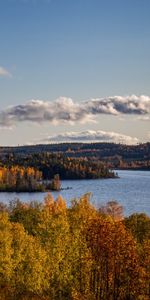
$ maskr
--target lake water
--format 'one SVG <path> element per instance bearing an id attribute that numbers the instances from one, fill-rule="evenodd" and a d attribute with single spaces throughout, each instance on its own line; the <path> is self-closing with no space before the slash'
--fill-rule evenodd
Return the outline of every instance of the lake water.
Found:
<path id="1" fill-rule="evenodd" d="M 119 179 L 107 179 L 85 180 L 68 180 L 62 181 L 62 188 L 65 189 L 60 192 L 52 192 L 55 198 L 60 194 L 66 199 L 68 206 L 71 199 L 79 197 L 88 192 L 92 193 L 91 197 L 91 201 L 98 207 L 103 204 L 113 199 L 118 201 L 124 208 L 124 214 L 129 215 L 136 212 L 144 212 L 150 216 L 150 171 L 135 171 L 122 170 L 118 171 Z M 22 201 L 27 202 L 32 200 L 41 201 L 44 199 L 45 193 L 0 193 L 0 201 L 8 204 L 12 200 L 18 198 Z M 66 189 L 68 187 L 71 189 Z"/>

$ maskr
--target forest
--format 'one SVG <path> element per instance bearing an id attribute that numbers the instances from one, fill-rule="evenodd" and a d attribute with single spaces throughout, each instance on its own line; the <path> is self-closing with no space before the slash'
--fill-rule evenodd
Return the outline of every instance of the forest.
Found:
<path id="1" fill-rule="evenodd" d="M 122 169 L 137 169 L 150 170 L 150 144 L 148 141 L 147 143 L 135 145 L 129 145 L 110 143 L 71 143 L 49 144 L 27 146 L 9 147 L 0 147 L 0 157 L 4 157 L 10 154 L 13 154 L 22 157 L 42 153 L 56 153 L 62 154 L 66 157 L 77 158 L 85 158 L 100 161 L 108 167 Z"/>
<path id="2" fill-rule="evenodd" d="M 148 300 L 150 297 L 150 217 L 144 214 L 134 214 L 128 217 L 124 217 L 122 207 L 115 201 L 108 202 L 105 206 L 100 207 L 96 209 L 90 202 L 90 194 L 86 194 L 79 199 L 73 199 L 68 208 L 64 199 L 59 195 L 55 201 L 50 193 L 45 196 L 44 202 L 40 203 L 36 202 L 24 203 L 18 200 L 14 200 L 7 206 L 1 203 L 0 207 L 0 300 L 100 300 Z"/>
<path id="3" fill-rule="evenodd" d="M 37 169 L 42 175 L 42 180 L 51 180 L 58 173 L 61 179 L 86 179 L 109 178 L 114 178 L 115 176 L 114 172 L 109 169 L 111 168 L 106 167 L 104 163 L 99 161 L 94 161 L 93 159 L 81 158 L 75 158 L 67 157 L 62 154 L 43 152 L 41 153 L 20 156 L 15 154 L 9 154 L 4 157 L 0 159 L 0 165 L 9 169 L 13 167 L 18 166 L 27 168 L 32 169 Z"/>
<path id="4" fill-rule="evenodd" d="M 60 190 L 61 186 L 59 175 L 57 174 L 54 175 L 53 178 L 51 176 L 51 181 L 47 183 L 43 181 L 43 174 L 38 169 L 31 167 L 26 167 L 15 165 L 11 166 L 7 166 L 0 167 L 0 192 L 6 192 L 4 191 L 11 192 L 44 192 L 48 190 Z"/>

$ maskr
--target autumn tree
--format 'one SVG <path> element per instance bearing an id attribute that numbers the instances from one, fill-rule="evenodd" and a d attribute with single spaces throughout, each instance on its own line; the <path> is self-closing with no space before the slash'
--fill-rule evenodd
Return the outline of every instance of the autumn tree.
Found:
<path id="1" fill-rule="evenodd" d="M 124 222 L 126 227 L 133 235 L 138 242 L 141 243 L 145 240 L 150 239 L 150 217 L 143 213 L 138 214 L 137 212 L 136 214 L 132 214 L 131 216 L 125 218 Z"/>
<path id="2" fill-rule="evenodd" d="M 99 212 L 104 215 L 109 216 L 114 220 L 117 221 L 121 221 L 123 218 L 123 209 L 122 205 L 120 205 L 117 201 L 113 200 L 108 202 L 107 201 L 106 205 L 102 206 L 99 208 Z"/>
<path id="3" fill-rule="evenodd" d="M 105 212 L 95 208 L 91 203 L 90 198 L 90 194 L 85 194 L 79 199 L 73 199 L 70 206 L 67 207 L 66 202 L 60 194 L 55 201 L 52 195 L 48 193 L 45 198 L 43 203 L 34 202 L 28 203 L 23 203 L 18 200 L 11 202 L 8 207 L 1 206 L 0 215 L 0 300 L 96 300 L 148 300 L 150 296 L 150 262 L 149 223 L 149 217 L 142 214 L 138 215 L 135 223 L 135 216 L 128 217 L 122 220 L 118 203 L 113 203 L 106 205 L 107 209 Z"/>
<path id="4" fill-rule="evenodd" d="M 8 214 L 4 212 L 0 212 L 0 294 L 1 298 L 0 299 L 5 299 L 5 297 L 10 289 L 11 282 L 13 274 L 13 262 L 12 257 L 13 253 L 12 244 L 12 239 L 11 230 L 12 226 L 8 218 Z"/>
<path id="5" fill-rule="evenodd" d="M 138 258 L 136 249 L 136 245 L 132 237 L 125 229 L 122 223 L 118 223 L 105 219 L 101 217 L 97 217 L 96 219 L 91 222 L 87 231 L 87 236 L 88 244 L 92 252 L 93 262 L 92 270 L 91 275 L 91 285 L 90 283 L 91 290 L 94 294 L 96 299 L 104 300 L 109 299 L 114 300 L 137 299 L 138 293 L 138 286 L 137 284 L 139 279 Z"/>

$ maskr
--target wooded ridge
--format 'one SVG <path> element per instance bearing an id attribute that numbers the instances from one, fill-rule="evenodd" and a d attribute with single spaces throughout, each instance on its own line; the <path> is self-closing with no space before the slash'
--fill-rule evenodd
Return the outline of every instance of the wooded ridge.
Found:
<path id="1" fill-rule="evenodd" d="M 63 143 L 59 144 L 48 144 L 28 146 L 8 147 L 0 147 L 0 157 L 3 157 L 7 155 L 12 153 L 16 155 L 23 156 L 42 153 L 44 152 L 51 153 L 58 153 L 62 154 L 67 157 L 77 158 L 91 158 L 97 160 L 103 161 L 107 166 L 112 168 L 131 169 L 150 169 L 150 143 L 146 143 L 137 145 L 127 145 L 111 143 Z"/>

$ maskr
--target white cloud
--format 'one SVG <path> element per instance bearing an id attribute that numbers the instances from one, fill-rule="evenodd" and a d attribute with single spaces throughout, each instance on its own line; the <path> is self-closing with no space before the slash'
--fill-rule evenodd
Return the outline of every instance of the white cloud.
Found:
<path id="1" fill-rule="evenodd" d="M 88 131 L 75 132 L 71 132 L 61 133 L 57 135 L 51 135 L 46 138 L 39 141 L 43 143 L 63 142 L 110 142 L 128 144 L 136 144 L 140 141 L 135 137 L 133 137 L 126 135 L 121 134 L 114 132 L 107 132 L 99 130 L 96 131 L 92 130 L 86 130 Z"/>
<path id="2" fill-rule="evenodd" d="M 1 66 L 0 67 L 0 77 L 12 77 L 11 73 L 7 70 Z"/>
<path id="3" fill-rule="evenodd" d="M 19 122 L 23 122 L 28 121 L 36 123 L 51 122 L 56 123 L 60 123 L 64 122 L 74 124 L 78 122 L 81 123 L 86 123 L 90 121 L 95 121 L 95 117 L 101 114 L 108 114 L 113 115 L 120 116 L 128 114 L 139 115 L 146 115 L 150 113 L 150 97 L 142 95 L 143 96 L 137 96 L 133 95 L 131 96 L 125 96 L 127 97 L 118 96 L 92 99 L 80 102 L 74 102 L 71 98 L 61 97 L 53 101 L 31 100 L 24 104 L 12 106 L 0 112 L 0 126 L 12 126 Z"/>

